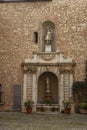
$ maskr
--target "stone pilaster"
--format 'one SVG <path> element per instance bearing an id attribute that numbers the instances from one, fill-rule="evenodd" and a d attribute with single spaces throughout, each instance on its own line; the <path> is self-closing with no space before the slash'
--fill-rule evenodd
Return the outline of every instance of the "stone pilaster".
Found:
<path id="1" fill-rule="evenodd" d="M 33 73 L 31 72 L 27 74 L 27 99 L 31 99 L 32 101 L 32 93 L 33 81 Z"/>
<path id="2" fill-rule="evenodd" d="M 36 108 L 37 98 L 37 87 L 36 74 L 34 72 L 33 76 L 33 80 L 32 91 L 32 99 L 34 102 L 33 112 L 36 112 Z"/>
<path id="3" fill-rule="evenodd" d="M 63 82 L 63 74 L 61 72 L 60 76 L 60 80 L 59 91 L 59 101 L 60 111 L 60 113 L 63 108 L 64 93 Z"/>
<path id="4" fill-rule="evenodd" d="M 69 72 L 65 72 L 64 75 L 63 83 L 64 85 L 64 100 L 67 101 L 70 99 L 70 92 L 71 94 L 70 85 L 70 76 Z"/>
<path id="5" fill-rule="evenodd" d="M 71 113 L 74 113 L 74 105 L 73 100 L 72 89 L 73 79 L 73 75 L 74 74 L 70 73 L 70 97 L 72 97 L 72 106 Z"/>
<path id="6" fill-rule="evenodd" d="M 72 97 L 72 91 L 73 79 L 73 75 L 74 74 L 70 73 L 70 97 Z"/>

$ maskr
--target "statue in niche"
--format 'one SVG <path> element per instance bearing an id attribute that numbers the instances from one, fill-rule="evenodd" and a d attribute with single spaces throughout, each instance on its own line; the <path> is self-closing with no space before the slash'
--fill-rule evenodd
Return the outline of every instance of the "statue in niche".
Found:
<path id="1" fill-rule="evenodd" d="M 47 76 L 46 81 L 46 92 L 50 92 L 50 80 Z"/>
<path id="2" fill-rule="evenodd" d="M 47 44 L 51 44 L 52 38 L 52 36 L 53 30 L 48 27 L 47 26 L 47 30 L 45 38 L 45 43 Z"/>

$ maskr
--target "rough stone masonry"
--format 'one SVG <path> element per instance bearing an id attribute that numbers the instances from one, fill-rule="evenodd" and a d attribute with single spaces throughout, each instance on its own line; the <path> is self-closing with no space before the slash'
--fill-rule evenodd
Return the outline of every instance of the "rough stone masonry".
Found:
<path id="1" fill-rule="evenodd" d="M 59 50 L 63 53 L 65 57 L 71 57 L 76 64 L 75 66 L 74 75 L 74 79 L 75 81 L 80 80 L 84 81 L 85 77 L 85 72 L 87 52 L 87 1 L 85 0 L 51 0 L 53 1 L 35 2 L 8 2 L 0 3 L 0 82 L 2 85 L 2 100 L 5 101 L 5 105 L 1 107 L 6 110 L 11 110 L 13 107 L 13 99 L 14 101 L 13 95 L 14 85 L 18 84 L 22 86 L 23 84 L 23 73 L 21 69 L 21 64 L 24 60 L 26 58 L 32 57 L 33 51 L 40 51 L 40 32 L 41 24 L 46 21 L 51 21 L 55 24 L 56 32 L 56 42 L 55 40 L 57 50 Z M 34 32 L 38 32 L 38 36 L 39 38 L 38 44 L 35 43 L 34 38 Z"/>

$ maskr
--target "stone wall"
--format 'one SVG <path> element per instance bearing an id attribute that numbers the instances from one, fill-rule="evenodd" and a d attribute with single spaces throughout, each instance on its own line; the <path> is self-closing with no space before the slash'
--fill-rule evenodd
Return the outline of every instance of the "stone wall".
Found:
<path id="1" fill-rule="evenodd" d="M 5 101 L 5 109 L 11 109 L 13 104 L 13 85 L 18 84 L 22 85 L 23 83 L 23 76 L 21 68 L 21 64 L 24 60 L 25 58 L 32 57 L 32 52 L 41 50 L 40 45 L 41 44 L 40 39 L 40 34 L 41 24 L 47 20 L 51 21 L 55 24 L 56 32 L 56 38 L 55 36 L 56 42 L 56 46 L 57 50 L 59 50 L 63 52 L 65 57 L 71 57 L 76 63 L 74 74 L 74 80 L 84 80 L 85 78 L 85 64 L 87 53 L 87 46 L 86 42 L 87 40 L 86 36 L 87 30 L 87 4 L 86 0 L 51 0 L 53 1 L 43 2 L 21 2 L 0 3 L 0 83 L 2 84 L 3 90 L 2 97 L 3 95 L 3 101 Z M 34 32 L 36 32 L 36 30 L 39 34 L 39 43 L 37 44 L 34 43 Z"/>

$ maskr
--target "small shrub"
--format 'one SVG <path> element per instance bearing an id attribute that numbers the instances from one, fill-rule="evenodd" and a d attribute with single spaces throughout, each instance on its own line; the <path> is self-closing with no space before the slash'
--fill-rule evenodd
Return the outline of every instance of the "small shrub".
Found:
<path id="1" fill-rule="evenodd" d="M 83 109 L 87 110 L 87 103 L 81 103 L 80 106 L 81 109 Z"/>

